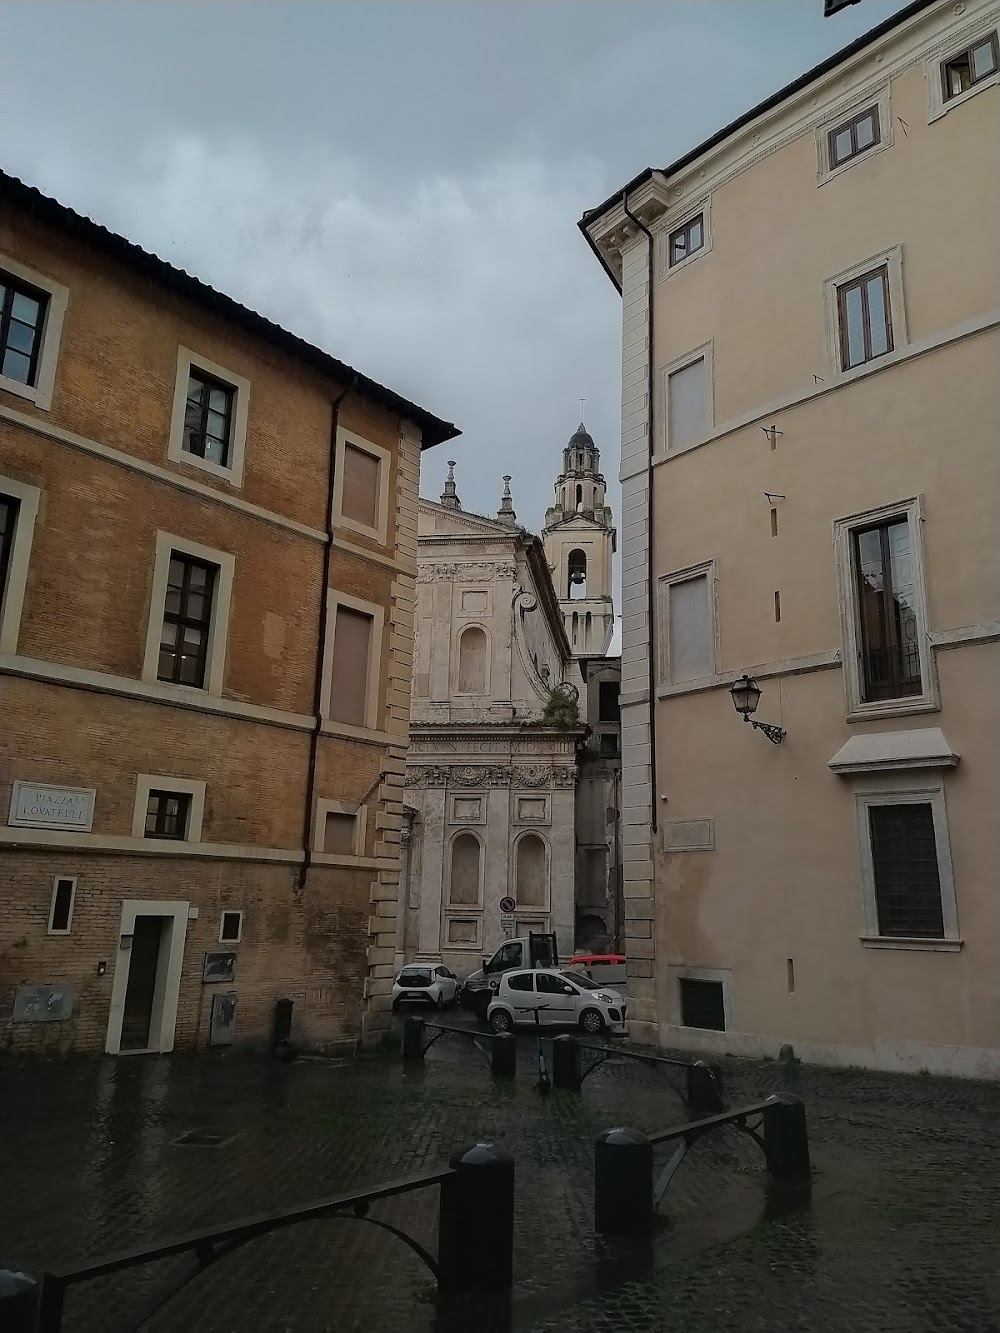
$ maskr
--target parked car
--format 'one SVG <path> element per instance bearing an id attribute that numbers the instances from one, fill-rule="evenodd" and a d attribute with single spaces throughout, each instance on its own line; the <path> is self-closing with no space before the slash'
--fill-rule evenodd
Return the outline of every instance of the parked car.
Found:
<path id="1" fill-rule="evenodd" d="M 533 969 L 506 973 L 502 977 L 495 997 L 488 1007 L 487 1021 L 495 1033 L 509 1032 L 519 1025 L 534 1025 L 537 1008 L 539 1025 L 578 1027 L 591 1036 L 607 1031 L 624 1032 L 627 1009 L 624 996 L 593 981 L 582 972 L 565 969 Z"/>
<path id="2" fill-rule="evenodd" d="M 404 1005 L 424 1005 L 440 1010 L 454 1002 L 458 988 L 457 978 L 446 966 L 431 964 L 427 965 L 411 964 L 404 967 L 395 980 L 392 991 L 392 1006 L 395 1013 Z"/>
<path id="3" fill-rule="evenodd" d="M 594 981 L 622 989 L 626 986 L 626 958 L 624 954 L 608 953 L 577 953 L 569 960 L 568 968 L 583 971 Z"/>

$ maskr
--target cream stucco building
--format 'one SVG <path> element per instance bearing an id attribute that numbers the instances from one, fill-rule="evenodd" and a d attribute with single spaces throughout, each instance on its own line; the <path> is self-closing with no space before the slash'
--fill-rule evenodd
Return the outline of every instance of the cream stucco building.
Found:
<path id="1" fill-rule="evenodd" d="M 582 683 L 579 666 L 572 656 L 541 541 L 518 525 L 507 479 L 496 519 L 462 510 L 452 467 L 439 502 L 420 499 L 418 519 L 417 601 L 412 713 L 404 797 L 403 867 L 397 917 L 397 961 L 441 959 L 460 975 L 475 968 L 509 934 L 554 930 L 561 954 L 572 952 L 575 928 L 574 833 L 577 746 L 584 733 L 583 724 L 563 729 L 542 719 L 553 690 L 565 684 L 569 697 L 579 697 Z M 514 912 L 502 914 L 499 904 L 505 896 L 515 899 Z"/>
<path id="2" fill-rule="evenodd" d="M 785 1042 L 811 1061 L 1000 1076 L 1000 846 L 997 833 L 1000 641 L 1000 396 L 1000 172 L 999 5 L 920 0 L 664 169 L 649 169 L 581 220 L 581 228 L 622 295 L 623 872 L 634 1035 L 674 1046 L 774 1055 Z M 777 743 L 742 722 L 729 692 L 745 672 L 762 692 L 755 720 L 774 724 Z"/>

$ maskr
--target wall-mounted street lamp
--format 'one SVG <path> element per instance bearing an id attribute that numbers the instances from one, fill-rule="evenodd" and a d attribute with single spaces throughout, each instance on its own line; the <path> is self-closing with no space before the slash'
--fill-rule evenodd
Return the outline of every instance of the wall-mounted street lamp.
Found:
<path id="1" fill-rule="evenodd" d="M 752 715 L 756 711 L 762 691 L 751 676 L 744 674 L 731 686 L 731 694 L 735 708 L 742 715 L 744 722 L 750 722 L 755 729 L 761 730 L 772 743 L 780 745 L 786 733 L 784 729 L 770 724 L 757 721 Z"/>

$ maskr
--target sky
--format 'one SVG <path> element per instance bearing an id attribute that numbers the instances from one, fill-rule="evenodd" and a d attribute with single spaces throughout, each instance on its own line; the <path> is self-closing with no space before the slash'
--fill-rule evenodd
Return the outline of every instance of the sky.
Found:
<path id="1" fill-rule="evenodd" d="M 867 0 L 824 20 L 822 0 L 193 0 L 5 0 L 0 7 L 0 121 L 5 169 L 239 300 L 461 428 L 462 438 L 424 453 L 421 493 L 436 498 L 452 457 L 464 508 L 495 514 L 508 472 L 519 522 L 539 532 L 567 440 L 582 414 L 600 449 L 614 515 L 619 513 L 620 300 L 576 226 L 579 217 L 648 165 L 662 166 L 900 7 L 902 0 Z"/>

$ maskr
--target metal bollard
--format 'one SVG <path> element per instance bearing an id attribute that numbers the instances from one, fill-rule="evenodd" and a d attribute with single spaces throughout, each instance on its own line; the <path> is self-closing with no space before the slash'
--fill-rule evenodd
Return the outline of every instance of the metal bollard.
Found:
<path id="1" fill-rule="evenodd" d="M 578 1039 L 571 1035 L 561 1035 L 552 1041 L 552 1079 L 554 1088 L 579 1091 L 582 1083 L 582 1054 Z"/>
<path id="2" fill-rule="evenodd" d="M 290 1042 L 291 1034 L 292 1017 L 294 1002 L 288 998 L 282 998 L 275 1002 L 274 1040 L 275 1047 Z"/>
<path id="3" fill-rule="evenodd" d="M 512 1033 L 501 1033 L 494 1035 L 491 1046 L 491 1072 L 494 1077 L 507 1078 L 513 1078 L 516 1074 L 516 1039 Z"/>
<path id="4" fill-rule="evenodd" d="M 37 1281 L 19 1265 L 12 1263 L 2 1263 L 0 1267 L 0 1327 L 7 1333 L 32 1333 L 36 1326 L 39 1291 Z"/>
<path id="5" fill-rule="evenodd" d="M 805 1107 L 801 1099 L 790 1094 L 782 1093 L 771 1097 L 763 1115 L 763 1133 L 768 1170 L 776 1180 L 786 1183 L 808 1184 L 811 1174 Z"/>
<path id="6" fill-rule="evenodd" d="M 721 1081 L 718 1069 L 700 1060 L 687 1067 L 686 1076 L 686 1099 L 689 1109 L 706 1114 L 721 1112 L 724 1108 L 721 1092 Z"/>
<path id="7" fill-rule="evenodd" d="M 515 1162 L 510 1155 L 492 1143 L 480 1142 L 454 1152 L 449 1163 L 454 1172 L 442 1182 L 440 1207 L 438 1260 L 440 1289 L 446 1294 L 489 1293 L 510 1293 L 513 1282 L 514 1199 Z"/>
<path id="8" fill-rule="evenodd" d="M 407 1063 L 422 1060 L 424 1056 L 424 1032 L 425 1024 L 423 1019 L 415 1017 L 408 1017 L 404 1020 L 402 1042 L 402 1054 L 403 1062 Z"/>
<path id="9" fill-rule="evenodd" d="M 635 1236 L 649 1234 L 653 1225 L 653 1148 L 648 1138 L 640 1131 L 631 1128 L 617 1127 L 603 1132 L 595 1141 L 595 1229 L 604 1235 Z"/>

